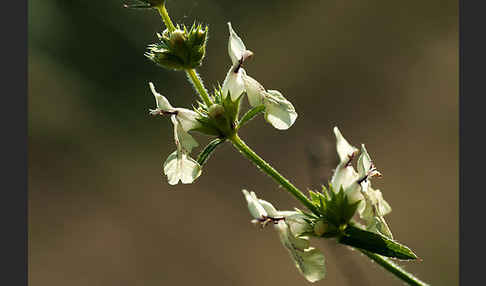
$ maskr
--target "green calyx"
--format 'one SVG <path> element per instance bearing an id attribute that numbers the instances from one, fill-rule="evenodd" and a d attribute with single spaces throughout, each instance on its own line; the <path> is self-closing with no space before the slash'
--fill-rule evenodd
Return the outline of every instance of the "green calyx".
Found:
<path id="1" fill-rule="evenodd" d="M 316 236 L 329 237 L 336 237 L 342 234 L 347 227 L 356 211 L 359 203 L 360 202 L 350 203 L 342 188 L 337 192 L 334 191 L 331 185 L 328 191 L 324 186 L 322 192 L 309 191 L 311 201 L 319 211 L 319 216 L 315 216 L 316 220 L 314 223 L 314 233 Z"/>
<path id="2" fill-rule="evenodd" d="M 311 231 L 303 234 L 306 235 L 328 238 L 336 238 L 339 243 L 389 257 L 407 260 L 414 260 L 418 257 L 406 246 L 383 235 L 365 230 L 363 226 L 352 220 L 353 216 L 357 209 L 359 202 L 350 203 L 342 188 L 336 193 L 330 185 L 328 190 L 323 186 L 323 192 L 309 191 L 310 197 L 312 204 L 316 206 L 320 214 L 300 212 L 306 216 L 305 220 L 311 227 Z"/>
<path id="3" fill-rule="evenodd" d="M 230 96 L 223 97 L 221 87 L 215 89 L 211 98 L 213 104 L 209 107 L 203 103 L 199 103 L 199 107 L 194 110 L 200 115 L 199 122 L 201 123 L 201 127 L 195 130 L 208 135 L 215 135 L 221 138 L 230 138 L 236 132 L 242 96 L 233 101 Z"/>
<path id="4" fill-rule="evenodd" d="M 148 46 L 148 50 L 144 55 L 158 65 L 171 70 L 184 70 L 197 68 L 201 65 L 205 55 L 208 30 L 207 26 L 203 28 L 201 24 L 197 25 L 193 24 L 189 31 L 184 25 L 182 28 L 178 25 L 175 30 L 171 32 L 167 29 L 161 34 L 157 34 L 159 42 Z"/>

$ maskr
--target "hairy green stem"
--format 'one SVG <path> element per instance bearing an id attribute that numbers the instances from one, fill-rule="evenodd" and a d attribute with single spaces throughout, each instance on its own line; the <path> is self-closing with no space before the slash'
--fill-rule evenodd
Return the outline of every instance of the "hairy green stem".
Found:
<path id="1" fill-rule="evenodd" d="M 170 32 L 172 32 L 176 30 L 176 28 L 170 18 L 168 14 L 168 12 L 164 4 L 160 6 L 156 7 L 164 23 L 169 31 Z"/>
<path id="2" fill-rule="evenodd" d="M 196 69 L 188 69 L 190 70 L 186 70 L 186 73 L 191 82 L 203 101 L 208 107 L 212 105 L 212 101 L 210 100 L 208 92 L 204 86 L 202 81 L 201 79 L 195 70 Z"/>
<path id="3" fill-rule="evenodd" d="M 306 207 L 314 213 L 319 214 L 319 211 L 302 192 L 291 183 L 264 160 L 255 153 L 250 147 L 246 145 L 244 141 L 235 133 L 234 135 L 229 138 L 235 148 L 238 150 L 251 161 L 263 172 L 270 176 L 295 197 Z"/>
<path id="4" fill-rule="evenodd" d="M 430 285 L 420 280 L 397 265 L 390 259 L 380 255 L 361 249 L 357 249 L 368 257 L 400 279 L 410 285 L 419 286 L 428 286 Z"/>

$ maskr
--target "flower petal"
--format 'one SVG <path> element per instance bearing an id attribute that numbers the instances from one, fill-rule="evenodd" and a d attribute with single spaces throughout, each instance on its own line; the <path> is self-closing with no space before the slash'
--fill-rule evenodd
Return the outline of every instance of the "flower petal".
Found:
<path id="1" fill-rule="evenodd" d="M 188 156 L 183 152 L 176 151 L 172 152 L 164 163 L 164 173 L 167 177 L 170 185 L 175 185 L 180 181 L 184 184 L 188 184 L 193 182 L 196 178 L 200 176 L 201 172 L 201 166 L 193 159 Z"/>
<path id="2" fill-rule="evenodd" d="M 174 151 L 174 152 L 170 154 L 164 163 L 164 174 L 168 177 L 168 181 L 170 185 L 174 185 L 178 183 L 180 179 L 180 177 L 177 171 L 177 165 L 178 167 L 177 160 L 177 151 Z"/>
<path id="3" fill-rule="evenodd" d="M 229 91 L 232 100 L 235 101 L 245 90 L 245 84 L 243 80 L 243 76 L 244 70 L 243 68 L 239 68 L 238 72 L 234 73 L 234 68 L 232 67 L 228 72 L 222 86 L 223 98 L 226 98 Z"/>
<path id="4" fill-rule="evenodd" d="M 391 208 L 389 204 L 384 200 L 382 194 L 380 190 L 373 190 L 372 188 L 372 192 L 374 192 L 374 195 L 376 199 L 377 203 L 376 203 L 378 211 L 381 216 L 384 216 L 390 213 L 392 209 Z"/>
<path id="5" fill-rule="evenodd" d="M 333 188 L 334 192 L 339 192 L 342 186 L 344 192 L 354 184 L 356 183 L 359 178 L 358 174 L 357 174 L 352 166 L 346 166 L 346 165 L 345 161 L 344 163 L 340 163 L 337 167 L 331 179 L 331 184 Z M 360 185 L 356 185 L 357 188 Z"/>
<path id="6" fill-rule="evenodd" d="M 201 124 L 197 119 L 199 116 L 196 112 L 188 109 L 182 108 L 175 108 L 175 111 L 177 111 L 177 118 L 180 124 L 185 131 L 188 131 L 197 128 L 201 126 Z"/>
<path id="7" fill-rule="evenodd" d="M 289 212 L 282 216 L 286 217 L 285 218 L 285 221 L 290 228 L 291 233 L 298 237 L 299 236 L 303 235 L 305 233 L 314 231 L 313 230 L 313 229 L 306 220 L 305 221 L 306 216 L 300 213 L 296 212 L 292 212 L 292 214 Z M 280 212 L 281 215 L 284 212 Z"/>
<path id="8" fill-rule="evenodd" d="M 358 153 L 358 149 L 348 143 L 348 142 L 342 135 L 338 127 L 334 127 L 334 133 L 336 138 L 336 142 L 337 152 L 341 163 L 350 161 L 349 160 L 351 156 L 351 158 L 354 156 Z"/>
<path id="9" fill-rule="evenodd" d="M 289 253 L 300 273 L 310 282 L 315 282 L 324 278 L 326 273 L 325 264 L 325 256 L 317 249 L 309 246 L 308 239 L 296 237 L 285 222 L 281 221 L 274 226 L 278 232 L 280 240 Z"/>
<path id="10" fill-rule="evenodd" d="M 258 200 L 261 205 L 265 210 L 267 214 L 267 216 L 269 216 L 273 218 L 277 218 L 279 217 L 279 213 L 273 205 L 267 201 L 260 199 Z"/>
<path id="11" fill-rule="evenodd" d="M 245 71 L 243 70 L 242 69 L 243 74 L 242 78 L 244 83 L 244 85 L 248 98 L 249 104 L 253 107 L 255 107 L 263 104 L 263 99 L 264 95 L 263 94 L 265 91 L 264 87 L 257 81 L 251 77 L 247 75 Z"/>
<path id="12" fill-rule="evenodd" d="M 380 216 L 378 216 L 373 218 L 372 222 L 369 223 L 367 229 L 370 231 L 381 234 L 393 240 L 393 236 L 384 218 Z"/>
<path id="13" fill-rule="evenodd" d="M 359 175 L 362 178 L 366 176 L 370 177 L 377 176 L 381 176 L 380 172 L 376 170 L 374 165 L 366 149 L 364 144 L 362 144 L 361 153 L 360 157 L 358 158 L 358 162 L 357 167 Z"/>
<path id="14" fill-rule="evenodd" d="M 167 99 L 155 90 L 155 87 L 153 83 L 151 82 L 149 82 L 149 86 L 156 100 L 157 109 L 159 109 L 163 111 L 173 111 L 174 108 L 172 107 Z"/>
<path id="15" fill-rule="evenodd" d="M 176 145 L 178 149 L 182 149 L 184 152 L 191 153 L 193 148 L 199 146 L 199 145 L 195 139 L 187 132 L 183 129 L 182 125 L 176 115 L 172 115 L 171 118 L 172 123 L 173 121 L 174 129 L 174 138 Z"/>
<path id="16" fill-rule="evenodd" d="M 237 63 L 243 58 L 246 51 L 246 48 L 243 42 L 233 29 L 231 24 L 232 23 L 228 22 L 228 26 L 230 35 L 229 34 L 228 48 L 228 52 L 234 66 Z"/>
<path id="17" fill-rule="evenodd" d="M 393 236 L 387 224 L 383 217 L 386 214 L 391 210 L 390 206 L 384 201 L 380 191 L 378 190 L 373 190 L 370 185 L 369 180 L 361 182 L 362 192 L 365 199 L 365 204 L 364 208 L 357 209 L 361 218 L 366 221 L 367 229 L 373 232 L 379 233 L 384 235 L 392 239 Z M 386 213 L 382 213 L 383 210 Z"/>
<path id="18" fill-rule="evenodd" d="M 265 111 L 265 119 L 273 126 L 277 129 L 281 130 L 285 130 L 291 127 L 294 123 L 297 117 L 297 114 L 292 104 L 281 95 L 281 93 L 275 90 L 269 90 L 266 92 L 264 92 L 265 98 L 264 97 Z"/>
<path id="19" fill-rule="evenodd" d="M 202 171 L 201 167 L 198 162 L 186 154 L 184 152 L 182 155 L 182 159 L 179 164 L 181 182 L 184 184 L 189 184 L 193 182 L 201 175 Z"/>
<path id="20" fill-rule="evenodd" d="M 250 213 L 254 219 L 262 219 L 262 218 L 267 216 L 267 213 L 265 209 L 261 204 L 256 196 L 254 192 L 249 193 L 247 190 L 242 190 L 243 193 L 248 204 L 248 208 Z"/>

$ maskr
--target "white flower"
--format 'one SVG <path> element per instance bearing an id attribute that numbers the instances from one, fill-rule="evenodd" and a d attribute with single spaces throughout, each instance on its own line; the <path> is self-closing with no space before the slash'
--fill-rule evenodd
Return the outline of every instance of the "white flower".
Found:
<path id="1" fill-rule="evenodd" d="M 381 176 L 380 172 L 376 169 L 364 145 L 361 146 L 361 153 L 358 159 L 357 168 L 359 172 L 356 172 L 351 163 L 358 153 L 358 149 L 349 144 L 347 140 L 342 135 L 338 128 L 334 126 L 334 131 L 336 138 L 336 143 L 337 151 L 340 161 L 335 171 L 331 180 L 331 184 L 336 192 L 342 187 L 351 203 L 361 201 L 357 210 L 361 219 L 365 221 L 368 230 L 382 234 L 392 238 L 391 232 L 383 217 L 392 211 L 388 203 L 384 200 L 380 190 L 374 190 L 371 186 L 370 178 L 377 176 Z"/>
<path id="2" fill-rule="evenodd" d="M 177 150 L 170 154 L 164 164 L 164 173 L 168 178 L 169 184 L 174 185 L 180 181 L 184 184 L 192 183 L 201 173 L 201 166 L 193 159 L 189 155 L 193 149 L 199 145 L 192 136 L 188 133 L 189 130 L 194 129 L 200 126 L 200 124 L 196 119 L 198 115 L 193 111 L 188 109 L 172 107 L 168 100 L 156 91 L 152 81 L 148 84 L 156 100 L 157 109 L 150 110 L 151 115 L 156 115 L 160 114 L 165 115 L 169 115 L 174 126 L 174 139 L 177 149 Z"/>
<path id="3" fill-rule="evenodd" d="M 309 246 L 309 238 L 300 235 L 308 231 L 312 231 L 312 229 L 303 218 L 303 215 L 295 211 L 277 211 L 271 203 L 257 198 L 254 192 L 250 192 L 243 190 L 248 206 L 250 213 L 255 220 L 264 223 L 271 222 L 278 233 L 281 242 L 288 251 L 290 256 L 293 260 L 300 273 L 310 282 L 315 282 L 324 278 L 326 273 L 325 268 L 325 260 L 324 256 L 318 249 Z"/>
<path id="4" fill-rule="evenodd" d="M 254 54 L 251 51 L 247 50 L 243 42 L 239 36 L 235 32 L 232 28 L 231 23 L 228 22 L 228 25 L 230 34 L 228 44 L 228 52 L 232 62 L 232 65 L 223 83 L 222 89 L 224 98 L 226 97 L 228 92 L 230 92 L 231 99 L 234 101 L 246 90 L 245 86 L 245 82 L 244 78 L 247 77 L 245 70 L 242 67 L 243 62 Z M 259 83 L 255 81 L 257 85 Z"/>
<path id="5" fill-rule="evenodd" d="M 253 55 L 252 51 L 247 50 L 242 40 L 235 32 L 232 28 L 231 23 L 228 24 L 230 35 L 228 45 L 228 52 L 232 62 L 232 65 L 224 80 L 222 90 L 225 99 L 229 92 L 233 102 L 245 92 L 248 96 L 248 100 L 251 106 L 254 107 L 264 104 L 265 108 L 265 119 L 276 128 L 280 130 L 284 130 L 290 128 L 297 118 L 297 114 L 293 105 L 279 92 L 275 90 L 267 90 L 257 81 L 248 75 L 242 66 L 245 60 Z"/>
<path id="6" fill-rule="evenodd" d="M 382 234 L 392 239 L 393 236 L 384 218 L 384 216 L 391 212 L 391 207 L 383 198 L 381 191 L 371 188 L 371 183 L 369 179 L 375 176 L 382 176 L 376 169 L 364 145 L 362 145 L 361 155 L 358 161 L 358 167 L 360 178 L 360 184 L 361 188 L 360 191 L 364 199 L 364 204 L 362 202 L 358 208 L 358 212 L 361 218 L 366 221 L 367 228 L 368 230 Z"/>
<path id="7" fill-rule="evenodd" d="M 353 195 L 357 193 L 359 194 L 358 184 L 356 183 L 359 177 L 358 173 L 354 169 L 351 163 L 354 158 L 358 153 L 358 149 L 348 143 L 348 142 L 342 135 L 337 126 L 333 129 L 336 139 L 336 145 L 338 156 L 340 161 L 334 172 L 334 173 L 331 179 L 331 184 L 335 192 L 339 192 L 341 188 L 345 191 L 351 187 L 353 187 L 352 190 Z M 353 197 L 351 201 L 354 202 L 363 198 L 357 197 Z"/>

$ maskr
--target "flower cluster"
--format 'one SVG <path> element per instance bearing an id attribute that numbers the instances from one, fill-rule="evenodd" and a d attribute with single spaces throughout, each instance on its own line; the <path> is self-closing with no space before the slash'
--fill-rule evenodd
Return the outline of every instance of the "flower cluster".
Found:
<path id="1" fill-rule="evenodd" d="M 338 191 L 342 188 L 351 203 L 360 201 L 357 210 L 361 219 L 365 221 L 368 230 L 392 238 L 392 234 L 384 219 L 385 215 L 391 212 L 391 208 L 388 203 L 384 200 L 380 190 L 376 190 L 371 187 L 370 179 L 374 177 L 380 177 L 381 173 L 375 167 L 363 143 L 361 146 L 361 154 L 358 159 L 357 166 L 358 172 L 356 172 L 352 165 L 352 161 L 358 155 L 359 150 L 350 144 L 343 136 L 338 128 L 334 126 L 334 131 L 338 156 L 340 161 L 334 172 L 330 183 L 334 191 Z"/>
<path id="2" fill-rule="evenodd" d="M 260 223 L 264 226 L 269 223 L 273 223 L 275 229 L 283 246 L 287 249 L 299 272 L 310 282 L 315 282 L 324 278 L 326 273 L 325 268 L 325 257 L 319 250 L 313 247 L 309 246 L 309 237 L 304 234 L 314 231 L 306 220 L 306 216 L 298 211 L 279 211 L 270 203 L 262 199 L 258 199 L 254 192 L 249 192 L 243 189 L 243 193 L 246 199 L 250 213 L 254 219 L 252 222 L 256 223 Z"/>
<path id="3" fill-rule="evenodd" d="M 232 65 L 220 89 L 215 89 L 214 94 L 210 96 L 211 106 L 199 102 L 199 107 L 193 110 L 172 107 L 167 99 L 156 91 L 153 84 L 149 84 L 153 94 L 156 99 L 157 108 L 149 111 L 153 115 L 169 115 L 174 126 L 174 136 L 177 149 L 168 158 L 164 164 L 164 173 L 168 178 L 169 184 L 173 185 L 181 182 L 185 184 L 191 183 L 201 175 L 201 165 L 195 160 L 190 157 L 190 152 L 199 145 L 188 132 L 191 130 L 222 138 L 228 137 L 238 129 L 240 100 L 243 94 L 247 94 L 249 103 L 253 107 L 261 107 L 267 121 L 277 129 L 282 130 L 290 128 L 297 118 L 297 114 L 292 104 L 282 96 L 281 92 L 274 90 L 265 90 L 261 84 L 247 74 L 242 65 L 253 53 L 246 48 L 243 42 L 228 22 L 229 32 L 228 52 L 232 62 Z M 171 33 L 166 30 L 159 38 L 162 42 L 157 45 L 152 45 L 148 56 L 159 65 L 172 69 L 187 69 L 195 67 L 189 64 L 193 57 L 183 60 L 173 61 L 191 53 L 176 51 L 181 38 L 181 47 L 194 46 L 198 49 L 206 46 L 207 27 L 204 31 L 200 25 L 181 31 L 177 30 Z M 171 59 L 171 65 L 161 59 Z M 195 57 L 198 61 L 203 58 Z"/>
<path id="4" fill-rule="evenodd" d="M 362 143 L 360 151 L 345 139 L 337 127 L 334 128 L 339 163 L 334 172 L 327 188 L 323 186 L 321 191 L 309 190 L 309 197 L 304 194 L 258 155 L 239 137 L 238 130 L 247 122 L 262 112 L 266 121 L 278 130 L 286 130 L 294 124 L 297 118 L 297 113 L 293 105 L 278 90 L 267 90 L 242 67 L 253 56 L 253 52 L 248 50 L 229 22 L 228 54 L 231 61 L 231 65 L 222 84 L 208 91 L 195 69 L 201 65 L 205 56 L 208 33 L 208 26 L 193 24 L 191 28 L 173 23 L 165 7 L 165 0 L 133 0 L 137 2 L 124 7 L 154 9 L 158 11 L 166 27 L 158 36 L 158 42 L 149 46 L 145 56 L 157 65 L 167 69 L 185 72 L 200 100 L 190 109 L 173 107 L 166 97 L 157 92 L 153 83 L 148 83 L 156 102 L 156 108 L 148 111 L 153 116 L 168 116 L 173 124 L 173 134 L 176 150 L 169 155 L 163 165 L 163 171 L 170 185 L 192 183 L 201 175 L 203 166 L 217 146 L 229 140 L 237 150 L 251 161 L 263 172 L 270 176 L 305 206 L 308 210 L 279 211 L 269 202 L 258 198 L 254 192 L 242 191 L 254 223 L 263 226 L 272 225 L 299 272 L 310 282 L 320 281 L 326 276 L 325 258 L 322 252 L 310 245 L 309 237 L 324 238 L 334 238 L 338 243 L 358 249 L 403 280 L 417 285 L 417 280 L 381 256 L 412 261 L 418 258 L 409 248 L 395 241 L 384 217 L 391 212 L 391 207 L 383 198 L 381 191 L 371 187 L 371 178 L 382 176 Z M 199 144 L 189 132 L 195 131 L 214 137 L 199 154 L 196 161 L 190 155 Z M 251 108 L 240 118 L 240 111 L 245 94 Z M 357 158 L 356 170 L 351 164 Z"/>

